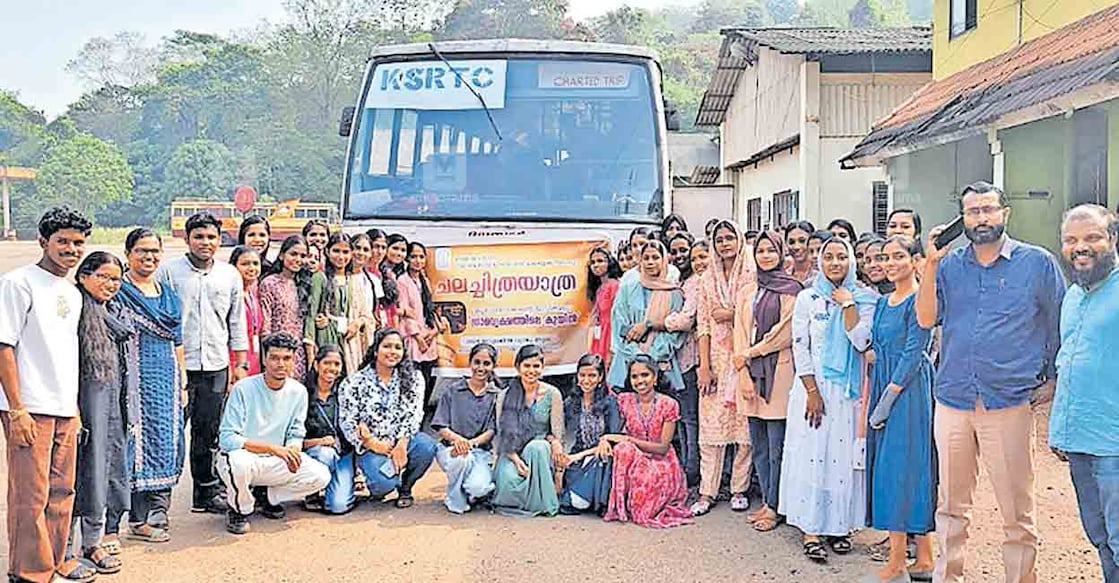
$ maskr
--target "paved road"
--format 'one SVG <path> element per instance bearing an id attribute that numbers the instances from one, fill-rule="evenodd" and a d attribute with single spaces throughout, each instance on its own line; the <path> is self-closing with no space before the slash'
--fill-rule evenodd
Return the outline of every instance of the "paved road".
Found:
<path id="1" fill-rule="evenodd" d="M 146 582 L 242 581 L 246 582 L 307 581 L 472 581 L 528 582 L 573 581 L 834 582 L 851 582 L 872 568 L 860 545 L 852 556 L 833 559 L 827 566 L 810 565 L 800 554 L 799 533 L 787 526 L 765 535 L 751 531 L 742 517 L 723 505 L 693 525 L 661 532 L 628 525 L 610 524 L 588 517 L 517 519 L 478 513 L 458 517 L 443 511 L 440 500 L 445 477 L 435 466 L 416 488 L 417 506 L 403 511 L 388 505 L 365 504 L 343 518 L 313 515 L 291 506 L 287 521 L 252 520 L 253 532 L 241 538 L 224 532 L 224 517 L 189 514 L 189 477 L 185 475 L 173 498 L 173 542 L 153 546 L 126 542 L 123 573 L 100 580 L 121 583 Z M 1065 467 L 1049 455 L 1043 439 L 1046 417 L 1038 415 L 1037 459 L 1038 522 L 1041 535 L 1039 582 L 1101 581 L 1096 555 L 1084 538 L 1077 518 L 1075 497 Z M 970 582 L 1001 582 L 1000 545 L 1001 527 L 993 497 L 984 475 L 976 498 Z M 0 243 L 0 273 L 35 259 L 39 251 L 33 243 Z M 879 539 L 878 533 L 861 533 L 856 544 Z M 6 463 L 0 458 L 0 483 L 6 484 Z M 0 564 L 7 565 L 7 547 L 0 549 Z M 182 246 L 169 246 L 168 254 L 182 252 Z M 0 527 L 7 541 L 6 519 Z"/>

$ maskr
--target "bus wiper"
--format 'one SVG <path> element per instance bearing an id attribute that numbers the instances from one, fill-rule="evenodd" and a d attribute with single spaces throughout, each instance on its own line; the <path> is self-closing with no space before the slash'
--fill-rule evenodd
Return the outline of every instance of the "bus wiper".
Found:
<path id="1" fill-rule="evenodd" d="M 458 82 L 472 93 L 484 110 L 491 125 L 499 141 L 503 141 L 502 135 L 489 107 L 484 99 L 481 95 L 471 84 L 467 83 L 459 72 L 441 53 L 435 46 L 434 43 L 428 43 L 428 47 L 431 53 L 441 61 L 456 77 Z"/>

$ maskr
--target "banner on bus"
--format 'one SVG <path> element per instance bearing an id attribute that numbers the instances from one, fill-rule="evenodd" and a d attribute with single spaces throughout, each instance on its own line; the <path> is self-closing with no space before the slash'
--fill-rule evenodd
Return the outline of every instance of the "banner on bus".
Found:
<path id="1" fill-rule="evenodd" d="M 459 110 L 482 109 L 481 96 L 490 110 L 504 108 L 507 62 L 503 60 L 459 60 L 444 62 L 436 60 L 384 63 L 377 65 L 373 74 L 366 103 L 368 108 L 386 109 L 441 110 Z"/>
<path id="2" fill-rule="evenodd" d="M 484 342 L 499 348 L 498 373 L 505 377 L 514 373 L 513 360 L 518 347 L 531 342 L 540 345 L 545 351 L 546 374 L 574 373 L 575 363 L 589 348 L 590 303 L 586 296 L 586 262 L 590 250 L 607 242 L 602 241 L 589 241 L 443 247 L 429 250 L 428 274 L 437 309 L 450 331 L 440 336 L 438 371 L 439 376 L 466 375 L 469 371 L 468 353 L 474 345 Z"/>

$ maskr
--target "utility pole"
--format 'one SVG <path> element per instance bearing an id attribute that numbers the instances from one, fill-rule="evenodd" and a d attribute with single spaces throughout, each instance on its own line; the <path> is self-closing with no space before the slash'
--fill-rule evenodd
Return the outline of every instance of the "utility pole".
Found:
<path id="1" fill-rule="evenodd" d="M 16 180 L 34 180 L 37 174 L 36 169 L 21 167 L 0 166 L 0 198 L 2 198 L 3 229 L 0 233 L 0 238 L 10 240 L 15 239 L 15 233 L 11 226 L 11 215 L 10 182 Z"/>

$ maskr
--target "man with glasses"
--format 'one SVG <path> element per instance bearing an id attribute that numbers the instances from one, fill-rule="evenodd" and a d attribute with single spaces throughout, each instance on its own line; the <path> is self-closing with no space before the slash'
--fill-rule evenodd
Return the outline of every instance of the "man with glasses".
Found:
<path id="1" fill-rule="evenodd" d="M 935 581 L 963 582 L 969 521 L 978 472 L 978 461 L 981 456 L 993 485 L 1004 527 L 1003 557 L 1007 583 L 1035 583 L 1036 540 L 1033 461 L 1034 424 L 1030 404 L 1040 405 L 1051 400 L 1055 385 L 1055 356 L 1059 346 L 1058 321 L 1066 284 L 1057 261 L 1047 250 L 1009 238 L 1004 232 L 1011 210 L 1002 190 L 984 181 L 966 186 L 959 197 L 964 229 L 970 244 L 952 250 L 936 247 L 934 241 L 946 226 L 933 228 L 926 242 L 927 259 L 915 306 L 918 323 L 926 329 L 943 326 L 940 360 L 934 387 L 936 403 L 934 429 L 939 461 L 939 501 L 936 518 L 941 554 L 936 567 Z"/>

